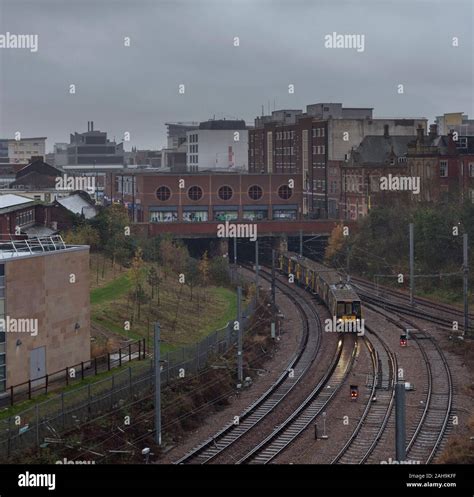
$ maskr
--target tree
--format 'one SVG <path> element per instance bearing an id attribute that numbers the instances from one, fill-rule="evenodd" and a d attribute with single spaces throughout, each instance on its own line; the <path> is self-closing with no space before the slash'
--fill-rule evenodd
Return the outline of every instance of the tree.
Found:
<path id="1" fill-rule="evenodd" d="M 339 224 L 333 229 L 329 238 L 325 253 L 325 262 L 329 264 L 334 264 L 336 259 L 342 253 L 345 243 L 343 231 L 343 225 Z"/>
<path id="2" fill-rule="evenodd" d="M 221 286 L 230 286 L 230 280 L 228 258 L 220 256 L 213 257 L 210 262 L 209 273 L 210 280 L 215 284 Z"/>
<path id="3" fill-rule="evenodd" d="M 201 286 L 205 288 L 209 283 L 209 273 L 210 267 L 207 250 L 205 251 L 200 260 L 198 264 L 198 268 L 200 279 L 200 286 Z"/>
<path id="4" fill-rule="evenodd" d="M 133 317 L 135 312 L 135 306 L 139 307 L 138 308 L 138 321 L 140 318 L 140 304 L 145 300 L 143 287 L 145 279 L 145 272 L 144 263 L 142 257 L 142 252 L 140 248 L 137 248 L 135 255 L 132 261 L 131 267 L 129 271 L 129 275 L 132 286 L 132 291 L 134 303 L 133 308 Z"/>
<path id="5" fill-rule="evenodd" d="M 193 301 L 193 289 L 199 285 L 200 277 L 199 279 L 200 274 L 197 260 L 189 256 L 185 272 L 186 276 L 185 280 L 190 289 L 190 300 Z"/>
<path id="6" fill-rule="evenodd" d="M 147 281 L 151 288 L 151 299 L 153 300 L 154 296 L 154 292 L 155 288 L 157 288 L 160 282 L 160 278 L 155 266 L 153 264 L 149 269 L 147 275 Z"/>

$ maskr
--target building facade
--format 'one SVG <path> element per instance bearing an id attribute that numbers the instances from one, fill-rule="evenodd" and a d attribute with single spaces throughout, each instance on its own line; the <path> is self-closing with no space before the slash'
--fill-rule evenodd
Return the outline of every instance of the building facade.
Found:
<path id="1" fill-rule="evenodd" d="M 131 217 L 137 222 L 154 223 L 166 223 L 181 222 L 186 223 L 217 222 L 239 220 L 251 221 L 274 220 L 296 220 L 301 218 L 302 202 L 302 188 L 300 175 L 284 174 L 228 174 L 219 172 L 210 174 L 179 174 L 115 173 L 114 178 L 115 183 L 113 201 L 119 201 L 128 206 Z"/>
<path id="2" fill-rule="evenodd" d="M 36 137 L 34 138 L 22 138 L 17 140 L 13 139 L 8 141 L 8 156 L 11 163 L 22 164 L 28 164 L 33 156 L 40 156 L 44 157 L 46 153 L 45 151 L 46 145 L 46 137 Z"/>
<path id="3" fill-rule="evenodd" d="M 271 116 L 263 116 L 255 119 L 255 129 L 249 131 L 249 172 L 293 172 L 301 175 L 304 192 L 303 214 L 315 218 L 343 218 L 343 206 L 341 202 L 342 183 L 341 168 L 350 156 L 351 149 L 359 145 L 364 137 L 370 135 L 383 135 L 387 125 L 390 135 L 416 136 L 416 129 L 421 124 L 426 130 L 427 122 L 426 118 L 406 119 L 373 119 L 371 108 L 345 108 L 339 103 L 321 103 L 307 106 L 305 113 L 294 111 L 274 111 Z"/>
<path id="4" fill-rule="evenodd" d="M 123 166 L 124 162 L 124 154 L 123 143 L 117 143 L 108 139 L 106 132 L 94 130 L 94 124 L 92 121 L 88 123 L 88 131 L 84 133 L 75 133 L 70 135 L 70 142 L 67 147 L 67 166 L 64 168 L 70 168 L 74 166 L 88 166 L 92 168 L 94 165 L 101 166 L 108 166 L 112 165 L 119 166 Z"/>
<path id="5" fill-rule="evenodd" d="M 199 128 L 187 133 L 187 156 L 186 163 L 188 171 L 193 172 L 208 170 L 236 171 L 245 172 L 248 170 L 248 131 L 245 121 L 241 120 L 224 120 L 212 120 L 200 123 Z"/>
<path id="6" fill-rule="evenodd" d="M 44 381 L 43 377 L 90 359 L 90 305 L 89 282 L 89 246 L 66 246 L 59 237 L 40 239 L 33 252 L 22 241 L 6 242 L 0 243 L 0 323 L 0 391 L 4 391 L 10 387 L 21 384 L 30 380 L 35 384 Z M 18 325 L 14 331 L 11 323 L 20 323 L 21 319 L 24 326 L 29 326 L 29 332 L 24 330 L 20 332 Z"/>

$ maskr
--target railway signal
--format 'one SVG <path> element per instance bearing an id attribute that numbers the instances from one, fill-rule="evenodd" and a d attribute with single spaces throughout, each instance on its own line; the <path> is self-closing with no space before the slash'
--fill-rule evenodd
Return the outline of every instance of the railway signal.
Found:
<path id="1" fill-rule="evenodd" d="M 350 394 L 351 400 L 357 400 L 358 396 L 358 385 L 350 385 Z"/>
<path id="2" fill-rule="evenodd" d="M 407 335 L 403 334 L 400 337 L 400 346 L 403 347 L 407 347 L 407 343 L 408 343 L 407 339 Z"/>

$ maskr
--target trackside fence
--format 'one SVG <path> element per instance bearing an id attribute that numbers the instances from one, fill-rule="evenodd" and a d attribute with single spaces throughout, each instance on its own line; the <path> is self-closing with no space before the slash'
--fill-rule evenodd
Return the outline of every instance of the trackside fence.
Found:
<path id="1" fill-rule="evenodd" d="M 138 400 L 147 396 L 154 383 L 154 368 L 153 359 L 147 358 L 123 365 L 121 369 L 101 380 L 78 386 L 71 390 L 61 392 L 48 399 L 20 412 L 0 419 L 0 458 L 5 459 L 29 448 L 51 446 L 62 442 L 61 435 L 80 426 L 84 423 L 124 405 L 131 399 Z M 223 354 L 237 343 L 237 334 L 234 330 L 234 321 L 230 321 L 224 328 L 215 331 L 207 336 L 198 343 L 162 354 L 161 377 L 162 384 L 165 385 L 171 380 L 179 377 L 181 369 L 185 371 L 186 377 L 195 374 L 206 366 L 212 356 Z M 249 320 L 256 307 L 255 300 L 252 300 L 243 312 L 243 328 L 247 329 Z"/>

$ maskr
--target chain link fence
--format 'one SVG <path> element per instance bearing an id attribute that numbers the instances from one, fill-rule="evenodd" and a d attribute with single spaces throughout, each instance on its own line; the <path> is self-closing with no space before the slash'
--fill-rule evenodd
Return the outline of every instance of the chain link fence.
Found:
<path id="1" fill-rule="evenodd" d="M 131 399 L 138 400 L 145 397 L 154 383 L 154 364 L 150 358 L 139 360 L 102 380 L 87 384 L 68 391 L 64 391 L 43 402 L 39 402 L 27 409 L 0 420 L 0 458 L 5 459 L 20 452 L 31 448 L 62 443 L 61 435 L 101 415 L 123 406 Z M 224 328 L 214 331 L 196 344 L 183 347 L 177 350 L 167 352 L 162 356 L 161 375 L 162 384 L 166 385 L 170 380 L 179 378 L 182 370 L 188 378 L 204 368 L 212 356 L 223 354 L 237 343 L 237 334 L 234 330 L 234 321 L 230 321 Z M 248 326 L 248 322 L 257 305 L 253 299 L 244 310 L 242 317 L 242 324 L 244 331 Z"/>

